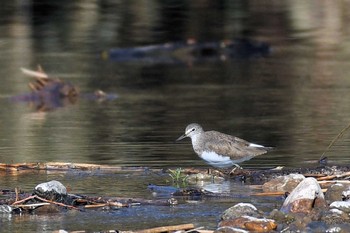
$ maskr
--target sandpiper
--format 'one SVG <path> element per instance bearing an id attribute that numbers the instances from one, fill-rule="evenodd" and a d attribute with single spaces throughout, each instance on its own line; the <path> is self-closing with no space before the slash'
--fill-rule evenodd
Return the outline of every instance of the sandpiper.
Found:
<path id="1" fill-rule="evenodd" d="M 204 131 L 202 127 L 199 124 L 193 123 L 187 126 L 185 130 L 185 134 L 179 137 L 176 141 L 182 140 L 183 138 L 190 137 L 191 139 L 193 148 L 197 155 L 204 160 L 209 164 L 215 167 L 222 168 L 233 167 L 231 166 L 241 167 L 237 164 L 244 161 L 249 160 L 254 157 L 265 153 L 272 148 L 270 147 L 265 147 L 261 145 L 255 144 L 236 137 L 215 131 Z"/>

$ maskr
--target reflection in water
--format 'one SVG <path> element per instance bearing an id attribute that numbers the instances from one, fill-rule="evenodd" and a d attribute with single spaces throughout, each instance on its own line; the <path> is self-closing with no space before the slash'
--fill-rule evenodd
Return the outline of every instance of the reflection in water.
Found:
<path id="1" fill-rule="evenodd" d="M 4 161 L 51 160 L 87 161 L 131 165 L 163 166 L 167 164 L 172 165 L 191 165 L 205 165 L 183 145 L 172 144 L 183 125 L 193 122 L 200 122 L 208 129 L 215 128 L 249 140 L 276 146 L 279 150 L 273 154 L 248 162 L 249 166 L 300 165 L 295 157 L 314 159 L 318 157 L 335 134 L 347 124 L 347 94 L 348 80 L 346 76 L 348 65 L 341 60 L 347 56 L 339 47 L 346 48 L 346 32 L 340 31 L 344 22 L 340 16 L 338 3 L 324 3 L 330 10 L 320 11 L 303 2 L 258 3 L 253 1 L 248 5 L 228 2 L 216 3 L 178 3 L 173 5 L 161 2 L 153 3 L 143 7 L 134 3 L 85 3 L 81 1 L 65 4 L 43 3 L 35 1 L 31 4 L 19 6 L 9 0 L 2 11 L 8 17 L 1 24 L 4 33 L 0 42 L 5 54 L 0 61 L 3 84 L 0 88 L 5 97 L 26 92 L 25 82 L 18 71 L 19 67 L 32 67 L 39 63 L 55 75 L 70 80 L 87 92 L 100 88 L 107 91 L 121 93 L 121 99 L 112 103 L 93 103 L 83 100 L 76 106 L 72 106 L 57 113 L 47 115 L 47 121 L 39 126 L 22 120 L 29 110 L 22 105 L 15 105 L 2 99 L 3 109 L 10 109 L 0 114 L 4 125 L 2 147 L 7 148 L 1 155 Z M 223 61 L 219 60 L 173 66 L 162 64 L 146 65 L 142 63 L 126 64 L 104 61 L 99 58 L 100 51 L 116 47 L 129 47 L 195 38 L 201 41 L 218 41 L 243 35 L 270 43 L 272 50 L 271 56 L 257 59 Z M 322 25 L 313 17 L 312 10 L 324 15 Z M 334 155 L 335 160 L 342 159 L 341 153 Z M 207 27 L 210 21 L 216 27 Z M 337 149 L 345 150 L 343 144 Z M 21 146 L 17 146 L 19 137 Z"/>
<path id="2" fill-rule="evenodd" d="M 342 1 L 214 1 L 202 2 L 164 1 L 98 1 L 50 2 L 36 1 L 26 2 L 5 0 L 0 9 L 0 46 L 2 53 L 0 60 L 0 107 L 0 158 L 2 162 L 28 162 L 43 161 L 85 162 L 158 167 L 208 166 L 192 152 L 189 144 L 175 144 L 174 141 L 188 123 L 197 122 L 207 129 L 214 129 L 261 144 L 276 146 L 276 151 L 241 164 L 245 168 L 270 168 L 278 165 L 299 167 L 314 159 L 318 159 L 329 143 L 349 122 L 350 101 L 349 80 L 350 67 L 347 63 L 349 46 L 348 12 L 344 11 L 349 3 Z M 271 54 L 267 57 L 244 59 L 207 61 L 202 63 L 187 63 L 178 65 L 131 63 L 120 63 L 100 59 L 100 52 L 114 48 L 126 48 L 194 39 L 198 41 L 219 41 L 244 37 L 257 41 L 263 41 L 271 45 Z M 39 63 L 51 74 L 70 81 L 89 93 L 97 89 L 119 94 L 117 101 L 98 102 L 79 99 L 77 103 L 46 114 L 36 114 L 24 104 L 12 104 L 7 98 L 27 91 L 26 81 L 20 72 L 19 67 L 34 67 Z M 333 163 L 349 163 L 349 135 L 345 136 L 326 154 Z M 12 181 L 11 187 L 24 183 L 21 179 Z M 116 216 L 128 213 L 117 212 Z M 138 186 L 134 190 L 141 192 Z"/>

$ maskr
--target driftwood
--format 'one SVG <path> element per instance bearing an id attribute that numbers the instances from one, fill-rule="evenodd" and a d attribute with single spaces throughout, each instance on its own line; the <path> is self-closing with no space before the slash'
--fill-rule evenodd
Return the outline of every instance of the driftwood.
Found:
<path id="1" fill-rule="evenodd" d="M 38 70 L 36 71 L 30 70 L 25 68 L 21 68 L 22 72 L 27 75 L 35 78 L 35 81 L 29 83 L 28 85 L 33 92 L 48 91 L 53 94 L 53 90 L 58 90 L 57 94 L 58 94 L 63 97 L 74 97 L 80 94 L 78 88 L 69 83 L 65 82 L 62 80 L 58 78 L 53 78 L 48 76 L 44 71 L 41 66 L 38 66 Z"/>
<path id="2" fill-rule="evenodd" d="M 146 168 L 142 167 L 130 167 L 116 166 L 102 165 L 94 164 L 76 163 L 54 162 L 49 162 L 47 163 L 18 163 L 12 164 L 0 163 L 0 170 L 14 172 L 26 170 L 46 170 L 55 171 L 53 170 L 61 171 L 76 170 L 87 171 L 91 171 L 96 170 L 108 172 L 108 171 L 112 172 L 119 171 L 139 171 L 143 172 Z"/>
<path id="3" fill-rule="evenodd" d="M 44 202 L 45 203 L 54 204 L 59 206 L 68 208 L 72 209 L 79 210 L 79 208 L 69 205 L 67 205 L 63 203 L 53 201 L 45 199 L 36 195 L 33 195 L 31 196 L 19 201 L 17 201 L 11 204 L 11 206 L 18 207 L 19 207 L 18 205 L 22 203 L 30 200 L 37 199 Z"/>
<path id="4" fill-rule="evenodd" d="M 171 232 L 180 232 L 187 233 L 192 232 L 207 233 L 211 233 L 215 232 L 211 230 L 206 230 L 201 227 L 195 228 L 194 225 L 195 224 L 189 223 L 185 224 L 173 225 L 166 226 L 163 226 L 146 229 L 133 231 L 113 230 L 109 230 L 105 232 L 115 233 L 119 232 L 120 233 L 152 233 Z M 81 231 L 73 231 L 83 233 L 88 232 L 83 230 Z M 59 231 L 54 231 L 57 232 Z"/>
<path id="5" fill-rule="evenodd" d="M 134 231 L 132 232 L 139 233 L 153 233 L 168 232 L 172 231 L 187 230 L 194 229 L 194 224 L 180 224 L 182 225 L 178 225 L 166 226 L 158 227 L 147 229 Z"/>
<path id="6" fill-rule="evenodd" d="M 318 177 L 317 180 L 320 181 L 328 180 L 332 180 L 336 179 L 350 176 L 350 172 L 345 172 L 345 173 L 334 175 L 330 175 L 322 177 Z"/>

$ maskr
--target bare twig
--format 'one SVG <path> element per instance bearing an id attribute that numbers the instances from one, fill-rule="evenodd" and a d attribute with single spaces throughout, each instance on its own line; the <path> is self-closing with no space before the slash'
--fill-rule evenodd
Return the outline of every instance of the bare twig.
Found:
<path id="1" fill-rule="evenodd" d="M 346 127 L 341 130 L 340 132 L 331 142 L 321 156 L 319 160 L 319 161 L 323 159 L 325 154 L 326 154 L 326 153 L 333 145 L 337 140 L 343 136 L 346 131 L 350 128 L 350 122 Z"/>
<path id="2" fill-rule="evenodd" d="M 33 196 L 30 196 L 21 200 L 16 201 L 10 205 L 17 205 L 22 203 L 31 199 L 33 199 L 37 196 L 35 195 L 31 195 Z"/>
<path id="3" fill-rule="evenodd" d="M 63 203 L 53 201 L 42 198 L 36 195 L 35 194 L 35 198 L 41 200 L 41 201 L 53 204 L 60 206 L 69 208 L 77 210 L 79 210 L 79 208 L 69 205 L 67 205 Z"/>
<path id="4" fill-rule="evenodd" d="M 15 195 L 15 201 L 18 201 L 19 199 L 19 192 L 17 186 L 15 189 L 15 193 L 16 197 Z"/>
<path id="5" fill-rule="evenodd" d="M 21 71 L 25 74 L 32 77 L 47 78 L 48 78 L 48 75 L 41 70 L 37 71 L 30 70 L 25 68 L 21 68 Z"/>

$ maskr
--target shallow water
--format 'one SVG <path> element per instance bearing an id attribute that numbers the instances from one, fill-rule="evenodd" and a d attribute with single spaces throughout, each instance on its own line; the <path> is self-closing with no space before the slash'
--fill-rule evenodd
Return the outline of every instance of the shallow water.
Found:
<path id="1" fill-rule="evenodd" d="M 241 164 L 245 168 L 271 168 L 277 166 L 297 167 L 313 165 L 336 135 L 349 124 L 350 114 L 349 44 L 348 13 L 343 11 L 345 2 L 339 1 L 319 1 L 315 2 L 289 1 L 268 2 L 252 1 L 237 2 L 223 1 L 212 3 L 150 2 L 109 1 L 86 3 L 82 1 L 53 3 L 5 1 L 0 9 L 2 17 L 0 21 L 0 75 L 1 79 L 0 92 L 0 161 L 4 163 L 25 162 L 48 162 L 52 161 L 107 164 L 125 166 L 142 166 L 154 168 L 183 167 L 208 167 L 192 150 L 189 140 L 178 143 L 174 142 L 183 132 L 187 124 L 194 122 L 200 123 L 207 130 L 213 129 L 238 136 L 255 143 L 277 147 L 274 151 Z M 103 59 L 100 55 L 101 51 L 118 47 L 129 47 L 195 38 L 201 41 L 215 41 L 242 37 L 243 31 L 253 39 L 271 44 L 270 56 L 239 59 L 193 61 L 184 59 L 181 64 L 138 62 L 119 62 Z M 48 112 L 39 112 L 27 103 L 16 103 L 9 101 L 9 97 L 27 92 L 29 79 L 20 72 L 20 66 L 33 69 L 40 63 L 50 75 L 60 77 L 77 85 L 84 92 L 88 93 L 98 89 L 117 94 L 118 98 L 112 101 L 99 102 L 83 99 Z M 123 196 L 148 196 L 147 183 L 162 183 L 165 179 L 144 174 L 138 179 L 126 179 L 127 175 L 104 176 L 95 174 L 30 174 L 6 177 L 0 185 L 7 188 L 19 187 L 29 191 L 39 182 L 56 179 L 80 193 Z M 220 212 L 242 199 L 232 199 L 231 202 L 219 204 L 208 201 L 194 206 L 182 205 L 178 207 L 159 209 L 159 215 L 164 216 L 164 223 L 181 222 L 190 218 L 185 215 L 193 207 L 204 210 L 194 211 L 192 220 L 215 227 Z M 45 229 L 40 223 L 44 217 L 48 225 L 70 229 L 87 229 L 87 223 L 77 221 L 68 213 L 64 216 L 9 216 L 5 222 L 10 229 L 15 221 Z M 115 217 L 119 221 L 115 228 L 122 226 L 134 226 L 133 213 L 145 211 L 152 214 L 156 211 L 140 208 L 111 212 L 95 212 L 102 217 L 91 229 L 108 229 L 103 226 L 113 226 Z M 331 163 L 342 164 L 349 162 L 349 136 L 347 132 L 327 154 Z M 151 217 L 138 226 L 142 228 L 157 225 Z M 258 199 L 255 204 L 264 206 L 265 200 Z M 232 194 L 237 192 L 236 188 L 230 188 Z M 123 179 L 122 185 L 114 180 Z"/>

